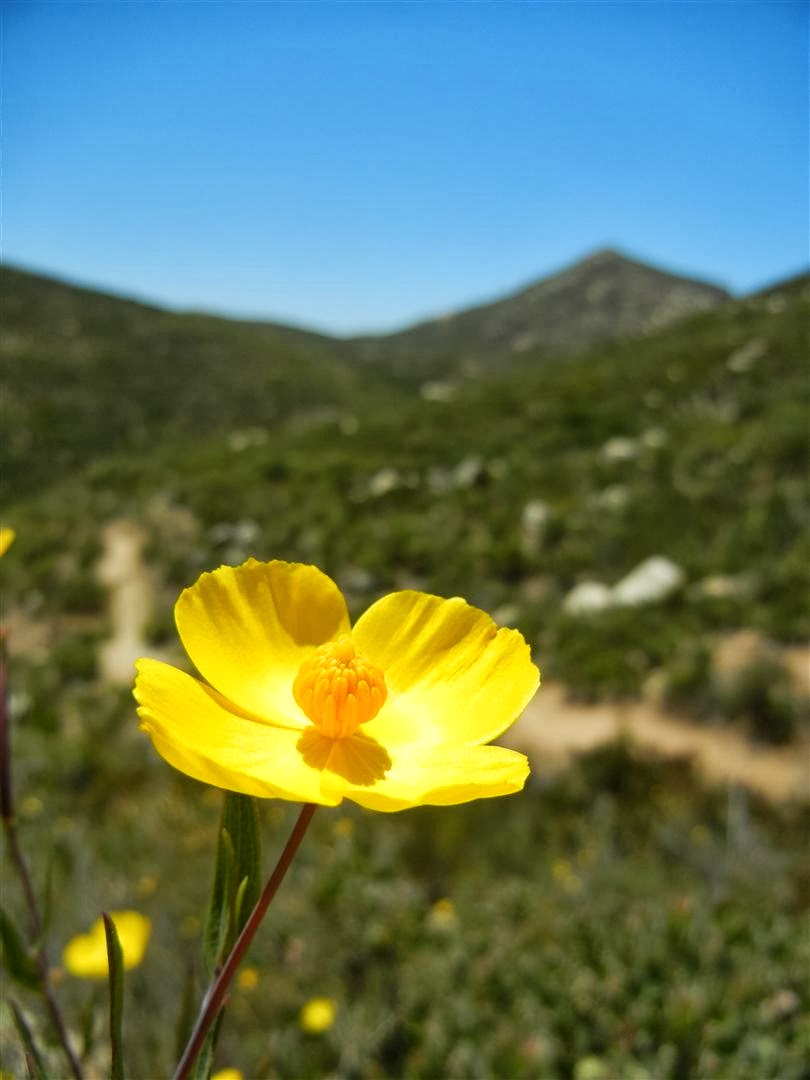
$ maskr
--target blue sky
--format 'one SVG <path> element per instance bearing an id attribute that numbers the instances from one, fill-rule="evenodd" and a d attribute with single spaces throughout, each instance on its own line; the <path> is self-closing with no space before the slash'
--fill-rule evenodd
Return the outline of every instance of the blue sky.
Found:
<path id="1" fill-rule="evenodd" d="M 747 291 L 806 267 L 808 255 L 808 6 L 805 2 L 391 3 L 94 2 L 3 0 L 2 245 L 6 261 L 172 306 L 271 318 L 341 333 L 386 329 L 496 296 L 559 268 L 598 247 L 615 246 L 652 262 Z"/>

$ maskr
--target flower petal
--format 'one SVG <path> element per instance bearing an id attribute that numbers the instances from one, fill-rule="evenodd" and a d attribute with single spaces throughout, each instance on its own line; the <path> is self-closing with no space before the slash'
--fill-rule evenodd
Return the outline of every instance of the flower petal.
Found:
<path id="1" fill-rule="evenodd" d="M 9 527 L 0 527 L 0 558 L 4 555 L 13 543 L 16 535 L 15 530 Z"/>
<path id="2" fill-rule="evenodd" d="M 393 754 L 393 761 L 383 778 L 370 785 L 352 783 L 339 774 L 329 771 L 324 772 L 323 791 L 331 790 L 369 809 L 393 812 L 421 805 L 453 805 L 481 798 L 510 794 L 521 790 L 529 773 L 528 760 L 523 754 L 498 746 L 473 746 L 450 750 L 436 747 L 426 753 L 424 747 Z"/>
<path id="3" fill-rule="evenodd" d="M 135 693 L 141 725 L 162 757 L 178 770 L 203 782 L 225 789 L 261 797 L 274 797 L 336 806 L 341 800 L 340 794 L 321 788 L 322 771 L 307 762 L 297 748 L 301 729 L 271 725 L 243 715 L 218 693 L 184 672 L 159 661 L 146 659 L 138 661 Z"/>
<path id="4" fill-rule="evenodd" d="M 264 564 L 252 559 L 238 568 L 226 567 L 202 575 L 195 584 L 181 594 L 174 609 L 178 630 L 189 656 L 207 681 L 239 707 L 272 720 L 302 727 L 308 722 L 292 697 L 292 685 L 299 668 L 314 648 L 350 630 L 345 601 L 335 582 L 314 566 L 276 561 Z"/>
<path id="5" fill-rule="evenodd" d="M 519 631 L 497 627 L 489 616 L 458 598 L 448 600 L 418 592 L 407 591 L 390 594 L 373 604 L 360 618 L 352 634 L 360 650 L 383 671 L 389 696 L 380 713 L 362 729 L 389 749 L 412 744 L 468 746 L 492 741 L 514 722 L 531 699 L 539 684 L 539 672 L 532 662 L 528 646 Z"/>

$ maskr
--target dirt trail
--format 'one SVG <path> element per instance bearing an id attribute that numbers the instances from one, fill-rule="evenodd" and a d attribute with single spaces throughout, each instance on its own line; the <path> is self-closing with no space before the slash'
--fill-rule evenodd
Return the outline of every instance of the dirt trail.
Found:
<path id="1" fill-rule="evenodd" d="M 739 782 L 775 801 L 795 797 L 810 799 L 810 738 L 781 749 L 754 744 L 736 729 L 705 727 L 665 712 L 646 702 L 583 704 L 569 700 L 564 686 L 546 683 L 508 735 L 506 744 L 527 753 L 536 771 L 559 768 L 576 755 L 625 734 L 639 744 L 665 756 L 689 756 L 710 782 Z M 142 560 L 145 533 L 132 521 L 120 519 L 109 522 L 102 531 L 103 555 L 97 569 L 99 579 L 108 589 L 113 636 L 100 646 L 99 663 L 103 679 L 123 685 L 132 680 L 134 660 L 143 655 L 158 656 L 158 651 L 144 641 L 144 630 L 153 613 L 157 582 Z"/>
<path id="2" fill-rule="evenodd" d="M 130 684 L 134 675 L 134 661 L 145 654 L 154 655 L 156 651 L 144 641 L 144 632 L 153 611 L 155 595 L 155 580 L 142 560 L 142 549 L 146 538 L 144 532 L 134 523 L 125 519 L 115 519 L 104 526 L 101 537 L 103 552 L 96 569 L 98 580 L 107 587 L 109 594 L 109 613 L 113 631 L 111 638 L 101 644 L 99 651 L 99 670 L 103 679 L 116 684 Z"/>
<path id="3" fill-rule="evenodd" d="M 787 747 L 774 748 L 752 742 L 736 729 L 704 726 L 662 711 L 645 702 L 584 704 L 570 701 L 564 686 L 545 684 L 505 739 L 508 745 L 526 753 L 535 768 L 546 770 L 563 765 L 575 755 L 621 736 L 628 736 L 639 745 L 664 756 L 689 756 L 707 779 L 713 782 L 738 782 L 776 802 L 792 797 L 810 799 L 810 741 L 806 738 Z"/>

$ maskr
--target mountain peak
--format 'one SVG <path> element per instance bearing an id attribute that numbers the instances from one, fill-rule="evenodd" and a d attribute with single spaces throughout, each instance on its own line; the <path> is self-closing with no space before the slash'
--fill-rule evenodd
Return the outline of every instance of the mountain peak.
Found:
<path id="1" fill-rule="evenodd" d="M 720 287 L 651 266 L 615 249 L 601 248 L 553 274 L 534 281 L 498 299 L 416 325 L 392 335 L 357 342 L 367 354 L 391 357 L 420 357 L 439 354 L 477 362 L 484 367 L 497 356 L 535 349 L 554 351 L 581 349 L 599 341 L 638 336 L 657 330 L 685 316 L 714 308 L 730 299 L 728 292 Z"/>

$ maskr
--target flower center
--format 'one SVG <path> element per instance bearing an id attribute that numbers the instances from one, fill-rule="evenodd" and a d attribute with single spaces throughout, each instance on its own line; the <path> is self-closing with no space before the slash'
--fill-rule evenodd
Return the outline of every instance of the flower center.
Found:
<path id="1" fill-rule="evenodd" d="M 329 738 L 342 738 L 352 735 L 360 726 L 376 716 L 388 696 L 383 673 L 357 652 L 350 635 L 343 635 L 336 640 L 323 645 L 301 666 L 293 686 L 294 698 L 308 718 Z"/>

